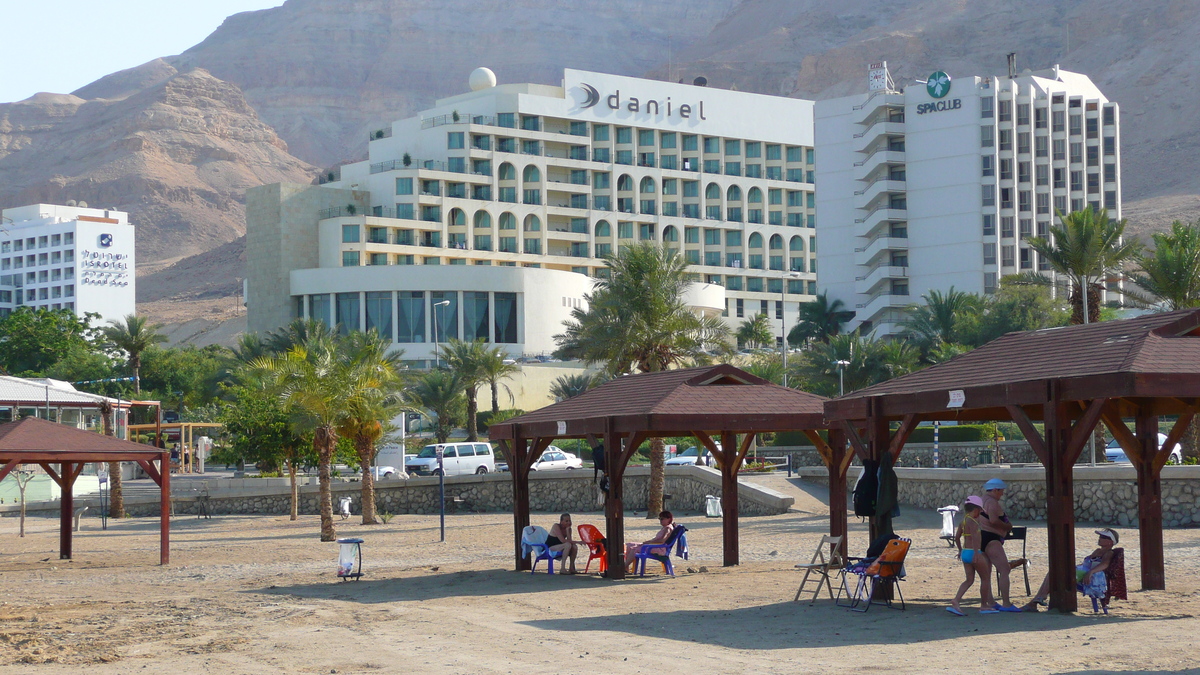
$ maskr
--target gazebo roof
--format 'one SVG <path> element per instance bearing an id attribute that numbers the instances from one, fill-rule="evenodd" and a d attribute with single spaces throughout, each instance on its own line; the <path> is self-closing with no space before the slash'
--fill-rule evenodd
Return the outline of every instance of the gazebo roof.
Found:
<path id="1" fill-rule="evenodd" d="M 33 417 L 25 418 L 0 425 L 0 464 L 16 458 L 28 463 L 69 461 L 80 462 L 134 461 L 159 458 L 164 451 L 155 447 L 123 440 Z"/>
<path id="2" fill-rule="evenodd" d="M 1200 396 L 1200 310 L 1193 309 L 1098 323 L 1007 334 L 979 348 L 923 370 L 874 385 L 829 402 L 825 409 L 831 419 L 854 419 L 866 417 L 868 400 L 877 400 L 882 415 L 890 417 L 913 413 L 944 419 L 979 417 L 992 418 L 986 410 L 1012 405 L 1034 405 L 1048 400 L 1048 387 L 1052 381 L 1058 388 L 1059 400 L 1070 401 L 1108 397 L 1135 398 Z M 950 392 L 957 390 L 964 393 L 964 401 L 958 408 L 950 408 Z M 1170 415 L 1169 404 L 1159 410 Z"/>
<path id="3" fill-rule="evenodd" d="M 658 434 L 671 432 L 690 433 L 694 430 L 736 430 L 740 432 L 776 431 L 825 428 L 823 406 L 826 399 L 803 391 L 781 387 L 729 364 L 624 376 L 607 382 L 578 396 L 491 426 L 488 435 L 494 439 L 511 439 L 519 435 L 526 438 L 541 436 L 574 437 L 604 433 L 607 420 L 611 419 L 615 432 L 648 431 Z"/>
<path id="4" fill-rule="evenodd" d="M 48 378 L 24 378 L 12 376 L 0 376 L 0 405 L 17 405 L 21 407 L 41 407 L 47 404 L 60 407 L 72 407 L 95 408 L 105 401 L 115 406 L 119 403 L 117 399 L 78 390 L 70 383 Z M 132 402 L 128 400 L 120 401 L 123 407 L 128 407 Z"/>

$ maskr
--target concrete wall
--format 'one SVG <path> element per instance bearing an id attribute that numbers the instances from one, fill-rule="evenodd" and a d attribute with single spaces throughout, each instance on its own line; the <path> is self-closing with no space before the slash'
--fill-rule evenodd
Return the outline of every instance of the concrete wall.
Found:
<path id="1" fill-rule="evenodd" d="M 939 466 L 943 468 L 966 468 L 980 464 L 1037 464 L 1039 460 L 1029 445 L 1023 441 L 1007 441 L 999 444 L 999 454 L 994 443 L 967 442 L 939 443 Z M 822 461 L 815 448 L 803 446 L 765 446 L 759 448 L 758 454 L 775 457 L 791 456 L 793 467 L 823 466 Z M 933 467 L 933 443 L 906 443 L 900 457 L 898 466 L 917 467 Z M 1098 455 L 1102 455 L 1102 448 L 1097 448 Z"/>
<path id="2" fill-rule="evenodd" d="M 1045 521 L 1046 517 L 1046 491 L 1044 470 L 1040 468 L 985 468 L 961 469 L 898 468 L 899 500 L 902 505 L 933 509 L 948 505 L 961 505 L 969 495 L 981 495 L 983 482 L 997 476 L 1009 483 L 1003 503 L 1009 516 L 1018 519 Z M 1137 492 L 1135 469 L 1131 466 L 1074 467 L 1074 506 L 1077 520 L 1127 527 L 1137 526 Z M 1167 466 L 1162 471 L 1163 520 L 1166 527 L 1189 526 L 1200 522 L 1200 466 Z M 824 468 L 806 467 L 797 472 L 807 480 L 828 485 L 828 476 Z M 846 478 L 851 489 L 861 471 L 861 467 L 851 467 Z"/>

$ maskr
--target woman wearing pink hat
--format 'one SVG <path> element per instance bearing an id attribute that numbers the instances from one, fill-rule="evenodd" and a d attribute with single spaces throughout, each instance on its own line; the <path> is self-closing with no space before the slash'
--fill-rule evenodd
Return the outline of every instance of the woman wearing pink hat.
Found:
<path id="1" fill-rule="evenodd" d="M 980 577 L 981 613 L 994 614 L 1000 611 L 993 608 L 994 600 L 991 594 L 990 580 L 991 563 L 982 549 L 982 531 L 979 519 L 984 501 L 980 497 L 972 495 L 967 498 L 964 505 L 964 518 L 955 535 L 955 542 L 959 549 L 959 556 L 964 567 L 965 580 L 960 586 L 956 595 L 947 611 L 957 616 L 965 616 L 960 605 L 962 598 L 973 584 L 977 571 Z"/>

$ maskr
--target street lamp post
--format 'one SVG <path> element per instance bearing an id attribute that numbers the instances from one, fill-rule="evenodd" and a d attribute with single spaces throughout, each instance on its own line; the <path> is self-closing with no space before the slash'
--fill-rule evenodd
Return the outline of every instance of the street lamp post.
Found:
<path id="1" fill-rule="evenodd" d="M 846 360 L 839 360 L 835 362 L 838 367 L 839 379 L 839 396 L 844 396 L 844 368 L 850 364 L 850 361 Z"/>
<path id="2" fill-rule="evenodd" d="M 796 279 L 800 278 L 800 274 L 796 272 L 789 272 L 783 280 L 781 291 L 780 320 L 781 320 L 781 348 L 782 368 L 783 372 L 782 379 L 782 386 L 788 387 L 787 356 L 788 349 L 787 340 L 786 315 L 786 294 L 787 282 L 792 279 Z"/>
<path id="3" fill-rule="evenodd" d="M 438 308 L 450 305 L 449 299 L 434 303 L 435 323 L 434 337 L 435 341 L 435 367 L 440 367 L 440 356 L 438 352 L 440 325 L 441 321 L 440 320 L 441 313 Z"/>

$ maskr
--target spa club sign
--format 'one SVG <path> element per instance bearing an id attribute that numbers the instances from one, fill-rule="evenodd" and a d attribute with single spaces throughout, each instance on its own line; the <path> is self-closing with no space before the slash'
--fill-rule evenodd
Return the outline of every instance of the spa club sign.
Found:
<path id="1" fill-rule="evenodd" d="M 952 82 L 950 76 L 942 71 L 936 71 L 929 76 L 926 82 L 926 89 L 929 96 L 935 100 L 931 102 L 918 104 L 916 110 L 917 114 L 922 114 L 961 109 L 963 101 L 959 98 L 949 99 L 944 98 L 950 93 Z"/>

